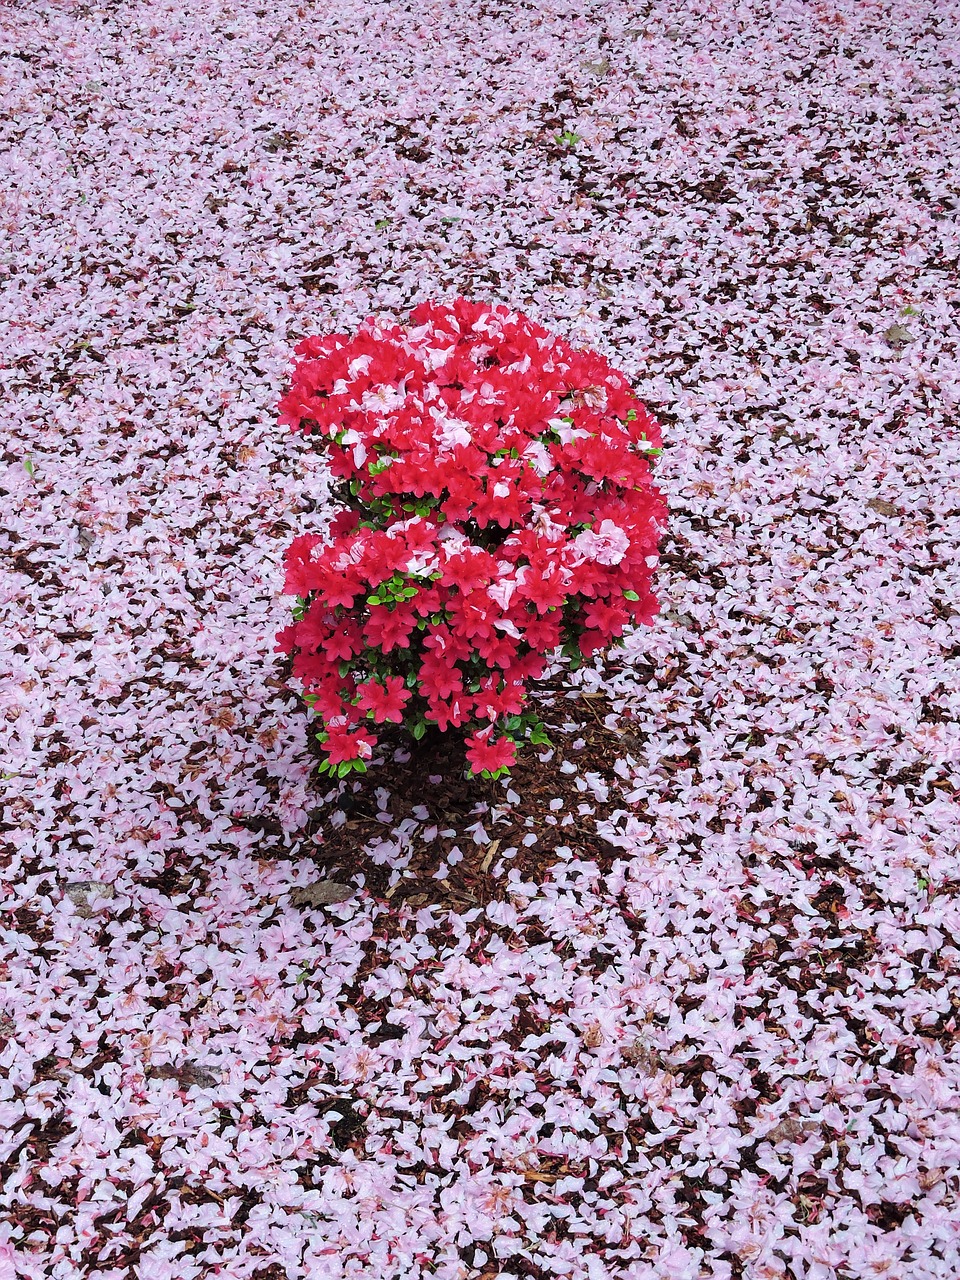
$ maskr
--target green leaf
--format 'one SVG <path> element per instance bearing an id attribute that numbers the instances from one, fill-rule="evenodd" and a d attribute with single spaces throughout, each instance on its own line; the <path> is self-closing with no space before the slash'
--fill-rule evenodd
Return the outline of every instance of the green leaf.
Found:
<path id="1" fill-rule="evenodd" d="M 412 735 L 417 742 L 425 736 L 427 726 L 425 722 L 418 722 L 411 730 Z"/>
<path id="2" fill-rule="evenodd" d="M 23 464 L 24 469 L 29 477 L 33 478 L 35 474 L 34 464 L 31 458 L 29 457 L 24 459 Z"/>
<path id="3" fill-rule="evenodd" d="M 481 779 L 494 781 L 498 780 L 502 777 L 509 775 L 510 771 L 508 767 L 504 766 L 493 772 L 486 770 L 481 771 L 480 775 Z"/>
<path id="4" fill-rule="evenodd" d="M 375 229 L 383 229 L 391 225 L 391 218 L 383 218 L 375 222 Z"/>
<path id="5" fill-rule="evenodd" d="M 379 595 L 369 595 L 366 600 L 367 605 L 374 606 L 383 604 L 383 601 Z"/>
<path id="6" fill-rule="evenodd" d="M 624 590 L 623 595 L 625 599 L 632 601 L 637 601 L 640 599 L 639 595 L 635 591 L 629 590 Z"/>

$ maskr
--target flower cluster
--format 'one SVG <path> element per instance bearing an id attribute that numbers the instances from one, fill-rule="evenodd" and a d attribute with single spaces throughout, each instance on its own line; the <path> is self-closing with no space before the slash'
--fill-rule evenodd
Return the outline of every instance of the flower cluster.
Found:
<path id="1" fill-rule="evenodd" d="M 281 402 L 281 422 L 323 440 L 344 506 L 326 535 L 297 537 L 287 551 L 285 592 L 299 597 L 294 622 L 277 637 L 322 721 L 328 767 L 342 775 L 369 758 L 376 741 L 370 726 L 393 720 L 421 737 L 428 725 L 467 727 L 467 758 L 474 772 L 496 775 L 512 764 L 519 739 L 543 740 L 541 728 L 525 710 L 527 685 L 543 673 L 549 654 L 559 648 L 576 662 L 617 642 L 628 625 L 652 620 L 657 606 L 650 584 L 665 507 L 651 480 L 651 455 L 659 452 L 660 430 L 621 376 L 601 356 L 579 350 L 508 308 L 460 300 L 450 304 L 425 303 L 413 311 L 409 328 L 368 318 L 354 337 L 336 334 L 299 343 L 292 384 Z"/>

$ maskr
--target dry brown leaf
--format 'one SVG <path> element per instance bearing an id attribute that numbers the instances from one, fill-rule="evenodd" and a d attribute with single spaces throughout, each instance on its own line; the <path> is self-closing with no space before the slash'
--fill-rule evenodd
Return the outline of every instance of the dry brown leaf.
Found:
<path id="1" fill-rule="evenodd" d="M 221 1077 L 210 1069 L 194 1062 L 188 1061 L 180 1064 L 163 1064 L 156 1066 L 147 1066 L 145 1074 L 152 1079 L 174 1079 L 182 1089 L 194 1085 L 205 1088 L 214 1087 L 221 1082 Z"/>
<path id="2" fill-rule="evenodd" d="M 111 899 L 115 896 L 115 891 L 112 885 L 92 880 L 68 882 L 64 888 L 65 895 L 73 902 L 77 909 L 77 913 L 81 918 L 90 919 L 95 913 L 89 901 L 94 898 Z"/>
<path id="3" fill-rule="evenodd" d="M 330 880 L 321 880 L 308 885 L 296 887 L 290 894 L 290 901 L 297 906 L 315 907 L 339 903 L 347 900 L 357 894 L 355 887 Z"/>
<path id="4" fill-rule="evenodd" d="M 489 868 L 494 857 L 500 846 L 500 839 L 494 839 L 491 843 L 480 867 L 481 872 L 486 872 Z"/>
<path id="5" fill-rule="evenodd" d="M 798 1143 L 805 1141 L 812 1133 L 819 1132 L 819 1125 L 809 1121 L 802 1121 L 795 1117 L 787 1116 L 782 1119 L 773 1129 L 763 1136 L 763 1140 L 776 1144 L 781 1142 Z"/>
<path id="6" fill-rule="evenodd" d="M 894 324 L 885 331 L 884 336 L 889 345 L 894 346 L 902 346 L 914 340 L 914 336 L 905 326 L 898 324 Z"/>
<path id="7" fill-rule="evenodd" d="M 866 505 L 871 509 L 885 516 L 891 517 L 899 514 L 899 509 L 892 503 L 886 500 L 878 498 L 873 498 L 868 501 Z"/>
<path id="8" fill-rule="evenodd" d="M 646 1074 L 651 1075 L 663 1069 L 664 1065 L 657 1051 L 639 1039 L 622 1049 L 622 1056 L 625 1062 L 637 1067 Z"/>

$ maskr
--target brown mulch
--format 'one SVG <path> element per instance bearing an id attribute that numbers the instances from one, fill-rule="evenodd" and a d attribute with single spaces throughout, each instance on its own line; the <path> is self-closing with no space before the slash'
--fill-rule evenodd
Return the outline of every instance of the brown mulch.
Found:
<path id="1" fill-rule="evenodd" d="M 316 775 L 317 806 L 312 815 L 313 858 L 325 878 L 341 880 L 363 873 L 367 887 L 377 897 L 416 908 L 431 904 L 461 911 L 508 897 L 508 870 L 515 867 L 523 880 L 538 883 L 560 858 L 558 847 L 607 869 L 620 852 L 597 834 L 596 823 L 629 806 L 623 797 L 624 784 L 613 768 L 631 747 L 632 736 L 603 724 L 612 708 L 604 695 L 578 693 L 574 699 L 565 695 L 565 686 L 557 679 L 541 683 L 533 694 L 555 751 L 551 759 L 540 761 L 547 747 L 523 747 L 508 779 L 495 782 L 466 776 L 463 734 L 437 732 L 417 743 L 400 727 L 384 726 L 378 750 L 365 775 L 354 775 L 338 786 L 336 798 L 326 800 L 334 786 L 324 775 Z M 393 863 L 376 864 L 369 847 L 386 839 L 421 806 L 404 879 L 390 887 Z M 610 789 L 605 802 L 576 787 L 577 777 L 589 772 L 599 775 Z M 464 854 L 439 880 L 435 873 L 456 847 Z M 476 843 L 468 828 L 482 822 L 491 843 Z M 430 825 L 440 829 L 429 843 L 418 837 Z M 381 810 L 376 791 L 382 787 L 389 795 L 386 810 Z M 577 773 L 563 773 L 560 766 L 567 760 L 577 765 Z M 319 763 L 323 750 L 311 734 L 310 743 Z M 331 820 L 336 812 L 347 814 L 345 823 L 336 827 Z M 535 833 L 537 843 L 525 848 L 523 837 Z M 514 857 L 501 861 L 503 850 L 516 849 Z M 562 800 L 560 810 L 551 810 L 550 801 Z M 580 814 L 580 805 L 592 806 L 593 812 Z M 508 789 L 520 800 L 508 801 Z M 501 813 L 491 821 L 491 808 Z"/>

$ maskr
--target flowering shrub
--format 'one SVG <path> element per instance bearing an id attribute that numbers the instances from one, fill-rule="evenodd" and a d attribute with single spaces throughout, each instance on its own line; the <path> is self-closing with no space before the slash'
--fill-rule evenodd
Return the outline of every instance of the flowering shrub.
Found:
<path id="1" fill-rule="evenodd" d="M 287 551 L 285 591 L 298 597 L 293 623 L 277 635 L 323 724 L 326 768 L 342 776 L 372 756 L 377 723 L 404 723 L 418 739 L 430 725 L 466 727 L 468 764 L 475 773 L 496 777 L 513 763 L 518 741 L 545 742 L 542 726 L 526 707 L 528 684 L 543 674 L 548 655 L 559 647 L 575 663 L 619 641 L 627 624 L 651 622 L 658 606 L 650 586 L 665 506 L 651 479 L 651 454 L 659 453 L 660 430 L 621 376 L 599 355 L 578 350 L 507 307 L 458 300 L 452 304 L 425 303 L 413 311 L 409 328 L 368 318 L 354 337 L 338 334 L 301 341 L 290 389 L 280 402 L 281 422 L 323 440 L 344 506 L 325 538 L 313 533 L 296 538 Z"/>

